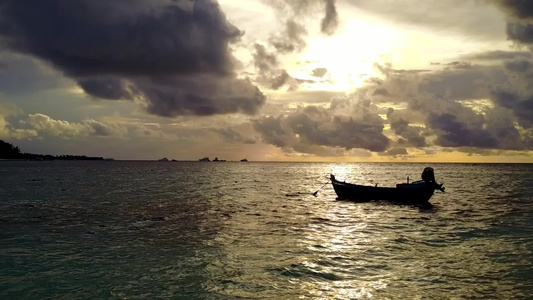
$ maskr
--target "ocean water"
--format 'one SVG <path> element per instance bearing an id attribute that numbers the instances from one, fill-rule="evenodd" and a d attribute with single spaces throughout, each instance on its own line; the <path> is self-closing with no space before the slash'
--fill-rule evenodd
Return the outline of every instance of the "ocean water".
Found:
<path id="1" fill-rule="evenodd" d="M 0 299 L 531 299 L 533 292 L 533 164 L 476 164 L 291 163 L 109 162 L 67 161 L 38 162 L 0 161 Z M 436 192 L 431 201 L 434 208 L 428 209 L 382 202 L 358 203 L 337 200 L 329 183 L 314 198 L 313 193 L 327 181 L 326 176 L 332 172 L 339 179 L 357 183 L 390 186 L 410 178 L 417 181 L 425 166 L 434 167 L 437 182 L 444 182 L 446 193 Z"/>

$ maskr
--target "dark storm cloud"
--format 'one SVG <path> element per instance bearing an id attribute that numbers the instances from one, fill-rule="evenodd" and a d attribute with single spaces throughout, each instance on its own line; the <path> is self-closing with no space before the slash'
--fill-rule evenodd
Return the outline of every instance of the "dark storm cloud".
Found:
<path id="1" fill-rule="evenodd" d="M 428 146 L 429 140 L 424 139 L 429 136 L 436 137 L 435 145 L 460 149 L 462 147 L 476 147 L 488 149 L 515 150 L 531 149 L 531 129 L 533 117 L 533 89 L 530 84 L 532 73 L 529 61 L 510 61 L 504 66 L 482 66 L 474 65 L 470 68 L 464 69 L 446 68 L 438 72 L 415 74 L 400 74 L 388 71 L 386 66 L 382 67 L 387 75 L 385 79 L 371 81 L 361 91 L 374 101 L 379 101 L 383 96 L 374 94 L 377 89 L 386 89 L 389 94 L 384 102 L 407 105 L 407 109 L 387 109 L 387 116 L 393 132 L 411 146 Z M 490 99 L 492 106 L 475 102 L 469 106 L 462 103 L 466 99 Z M 424 128 L 410 125 L 413 123 L 423 124 Z M 516 127 L 517 122 L 522 129 Z"/>
<path id="2" fill-rule="evenodd" d="M 466 146 L 484 148 L 496 148 L 498 144 L 489 132 L 480 128 L 470 128 L 464 123 L 458 121 L 456 116 L 448 113 L 438 115 L 430 112 L 427 123 L 431 128 L 436 130 L 438 135 L 437 144 L 438 145 L 446 147 L 459 147 Z"/>
<path id="3" fill-rule="evenodd" d="M 440 72 L 426 74 L 421 76 L 422 80 L 420 87 L 421 91 L 428 92 L 436 95 L 445 96 L 456 100 L 476 98 L 480 98 L 487 95 L 486 88 L 487 82 L 482 79 L 499 77 L 503 80 L 505 77 L 503 70 L 500 68 L 497 69 L 490 67 L 469 65 L 471 66 L 464 68 L 455 68 L 457 67 L 448 68 Z"/>
<path id="4" fill-rule="evenodd" d="M 531 45 L 533 44 L 533 6 L 530 0 L 493 0 L 493 2 L 505 12 L 509 19 L 506 30 L 507 35 L 509 39 L 522 44 Z"/>
<path id="5" fill-rule="evenodd" d="M 257 120 L 253 121 L 253 126 L 255 130 L 262 134 L 263 141 L 269 144 L 282 148 L 290 147 L 291 143 L 291 138 L 295 138 L 294 134 L 290 130 L 290 128 L 285 128 L 285 120 L 282 116 L 276 117 L 267 116 Z"/>
<path id="6" fill-rule="evenodd" d="M 488 109 L 485 114 L 478 113 L 471 108 L 464 106 L 460 103 L 449 98 L 437 97 L 429 97 L 424 99 L 419 99 L 409 103 L 409 108 L 420 112 L 426 116 L 425 125 L 437 138 L 435 142 L 436 145 L 447 147 L 475 147 L 491 149 L 501 149 L 516 150 L 523 149 L 524 145 L 524 141 L 514 126 L 513 119 L 508 117 L 504 118 L 495 113 L 501 108 L 499 107 Z M 508 134 L 501 134 L 505 132 Z"/>
<path id="7" fill-rule="evenodd" d="M 529 44 L 527 45 L 533 44 L 533 24 L 512 23 L 508 23 L 507 25 L 506 32 L 508 36 L 508 38 L 514 41 L 524 44 Z"/>
<path id="8" fill-rule="evenodd" d="M 334 148 L 353 149 L 365 149 L 377 152 L 386 150 L 389 144 L 388 138 L 383 135 L 383 125 L 382 120 L 377 114 L 369 102 L 352 99 L 333 100 L 329 108 L 318 106 L 312 106 L 302 107 L 289 114 L 276 117 L 265 117 L 254 121 L 254 129 L 260 133 L 264 142 L 274 145 L 288 151 L 302 151 L 318 148 L 308 146 L 322 146 Z M 306 152 L 319 155 L 321 153 L 311 152 Z M 343 115 L 342 112 L 351 112 Z"/>
<path id="9" fill-rule="evenodd" d="M 504 68 L 508 70 L 514 72 L 519 72 L 523 73 L 527 72 L 531 69 L 532 65 L 532 61 L 531 60 L 523 59 L 516 59 L 512 60 L 508 60 L 504 62 Z"/>
<path id="10" fill-rule="evenodd" d="M 2 33 L 6 42 L 12 49 L 34 55 L 52 63 L 71 75 L 91 75 L 107 73 L 132 75 L 153 74 L 188 74 L 192 72 L 213 72 L 222 74 L 232 72 L 232 67 L 227 44 L 239 38 L 242 33 L 228 22 L 216 3 L 209 1 L 196 1 L 191 9 L 165 4 L 160 13 L 145 11 L 132 15 L 122 14 L 120 10 L 128 11 L 141 1 L 128 2 L 75 0 L 69 1 L 52 0 L 48 1 L 31 0 L 23 1 L 4 0 L 1 12 L 5 28 Z M 157 1 L 153 8 L 165 2 Z"/>
<path id="11" fill-rule="evenodd" d="M 530 0 L 492 0 L 512 17 L 521 20 L 533 20 L 533 6 Z"/>
<path id="12" fill-rule="evenodd" d="M 518 121 L 519 125 L 525 128 L 532 128 L 533 122 L 533 94 L 526 97 L 522 97 L 514 91 L 496 90 L 494 93 L 494 99 L 496 103 L 502 107 L 507 108 L 512 110 Z"/>
<path id="13" fill-rule="evenodd" d="M 111 100 L 132 99 L 133 97 L 133 93 L 128 86 L 128 83 L 124 80 L 117 76 L 105 75 L 104 76 L 83 78 L 78 79 L 78 83 L 81 88 L 88 94 L 98 98 Z"/>
<path id="14" fill-rule="evenodd" d="M 516 118 L 519 125 L 525 128 L 531 129 L 533 124 L 533 87 L 531 83 L 533 79 L 533 58 L 516 58 L 514 59 L 505 61 L 503 65 L 508 74 L 508 81 L 504 84 L 498 85 L 491 89 L 493 101 L 501 107 L 511 110 Z"/>
<path id="15" fill-rule="evenodd" d="M 238 40 L 243 33 L 227 21 L 218 4 L 212 0 L 184 1 L 100 1 L 78 0 L 65 1 L 53 0 L 47 1 L 31 0 L 25 1 L 3 0 L 0 11 L 0 45 L 16 52 L 32 55 L 48 62 L 76 81 L 89 95 L 106 99 L 144 99 L 148 108 L 166 107 L 163 116 L 176 116 L 184 113 L 214 114 L 238 112 L 253 113 L 264 103 L 264 97 L 250 82 L 238 79 L 234 73 L 235 63 L 228 45 Z M 215 86 L 220 79 L 228 84 L 237 84 L 238 88 L 227 87 L 233 94 L 228 95 L 208 94 L 207 90 L 224 93 L 224 89 L 204 89 L 202 85 Z M 195 82 L 195 88 L 187 88 L 165 85 L 165 82 L 186 81 L 199 76 L 205 82 Z M 154 113 L 161 114 L 159 109 L 149 109 Z M 245 90 L 245 94 L 235 94 L 239 90 Z"/>
<path id="16" fill-rule="evenodd" d="M 226 114 L 236 112 L 240 112 L 251 115 L 256 113 L 259 107 L 263 105 L 265 98 L 259 89 L 246 80 L 237 79 L 232 77 L 221 77 L 210 75 L 197 76 L 185 78 L 183 77 L 167 78 L 154 80 L 138 80 L 136 86 L 145 96 L 152 100 L 147 102 L 147 110 L 152 113 L 163 116 L 170 117 L 178 115 L 194 115 L 205 116 L 217 114 Z"/>
<path id="17" fill-rule="evenodd" d="M 415 147 L 425 147 L 426 145 L 425 138 L 419 134 L 423 131 L 418 127 L 409 126 L 409 122 L 402 118 L 399 118 L 391 121 L 391 128 L 394 133 L 406 139 L 409 144 Z M 389 114 L 389 119 L 392 116 Z"/>
<path id="18" fill-rule="evenodd" d="M 386 149 L 388 145 L 388 139 L 382 134 L 383 128 L 383 124 L 371 122 L 365 122 L 368 120 L 355 120 L 349 116 L 331 115 L 326 109 L 313 106 L 309 106 L 300 111 L 287 117 L 287 123 L 294 133 L 298 135 L 300 139 L 310 144 L 346 148 L 344 149 L 360 148 L 378 152 Z"/>

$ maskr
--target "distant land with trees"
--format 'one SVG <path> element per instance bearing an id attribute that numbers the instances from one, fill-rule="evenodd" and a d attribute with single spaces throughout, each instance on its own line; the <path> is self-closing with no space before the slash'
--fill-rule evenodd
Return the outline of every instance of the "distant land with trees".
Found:
<path id="1" fill-rule="evenodd" d="M 0 139 L 0 159 L 26 160 L 104 160 L 104 157 L 90 157 L 83 155 L 59 155 L 39 154 L 25 153 L 21 152 L 20 148 L 4 141 Z"/>

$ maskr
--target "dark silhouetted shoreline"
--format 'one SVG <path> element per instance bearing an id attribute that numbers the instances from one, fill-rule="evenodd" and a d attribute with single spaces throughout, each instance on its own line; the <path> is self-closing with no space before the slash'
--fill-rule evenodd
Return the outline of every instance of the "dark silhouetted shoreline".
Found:
<path id="1" fill-rule="evenodd" d="M 44 154 L 22 153 L 20 150 L 20 148 L 4 141 L 0 140 L 0 159 L 15 160 L 70 160 L 107 160 L 102 157 L 91 157 L 83 155 L 56 155 Z"/>

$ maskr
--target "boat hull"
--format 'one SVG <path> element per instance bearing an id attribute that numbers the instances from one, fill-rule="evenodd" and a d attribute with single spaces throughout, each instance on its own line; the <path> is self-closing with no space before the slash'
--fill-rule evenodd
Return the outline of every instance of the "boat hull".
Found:
<path id="1" fill-rule="evenodd" d="M 383 200 L 404 203 L 428 203 L 435 190 L 435 185 L 430 183 L 422 182 L 402 185 L 398 187 L 382 187 L 366 186 L 337 181 L 333 176 L 331 182 L 339 200 L 350 200 L 362 202 L 376 200 Z"/>

